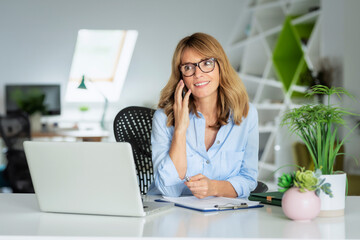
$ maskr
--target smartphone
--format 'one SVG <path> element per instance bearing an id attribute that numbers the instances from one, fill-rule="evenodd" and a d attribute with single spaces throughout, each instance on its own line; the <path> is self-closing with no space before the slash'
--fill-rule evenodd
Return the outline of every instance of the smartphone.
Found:
<path id="1" fill-rule="evenodd" d="M 184 98 L 188 90 L 184 82 L 184 87 L 182 91 L 182 98 Z M 181 76 L 179 80 L 179 81 L 182 80 L 182 73 Z"/>
<path id="2" fill-rule="evenodd" d="M 184 98 L 186 94 L 187 91 L 185 90 L 185 86 L 182 91 L 182 98 Z"/>

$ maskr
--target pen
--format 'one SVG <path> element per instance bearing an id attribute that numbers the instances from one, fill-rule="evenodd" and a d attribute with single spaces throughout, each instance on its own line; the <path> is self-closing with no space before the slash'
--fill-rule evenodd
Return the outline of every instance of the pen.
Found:
<path id="1" fill-rule="evenodd" d="M 242 203 L 239 205 L 227 205 L 229 204 L 225 205 L 215 205 L 213 206 L 219 210 L 232 209 L 247 208 L 248 208 L 248 207 L 247 203 Z"/>

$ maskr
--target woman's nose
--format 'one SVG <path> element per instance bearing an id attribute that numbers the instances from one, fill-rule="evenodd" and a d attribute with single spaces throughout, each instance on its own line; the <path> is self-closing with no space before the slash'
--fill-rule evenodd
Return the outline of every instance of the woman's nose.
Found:
<path id="1" fill-rule="evenodd" d="M 203 73 L 199 67 L 200 66 L 196 66 L 195 71 L 194 77 L 195 76 L 197 78 L 199 78 Z"/>

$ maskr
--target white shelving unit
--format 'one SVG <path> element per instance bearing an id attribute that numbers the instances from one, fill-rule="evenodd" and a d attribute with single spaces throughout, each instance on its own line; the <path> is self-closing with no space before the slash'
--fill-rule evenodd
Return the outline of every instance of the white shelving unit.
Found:
<path id="1" fill-rule="evenodd" d="M 283 172 L 280 170 L 273 174 L 279 167 L 293 162 L 290 137 L 279 126 L 282 114 L 296 103 L 292 97 L 293 91 L 302 92 L 306 91 L 306 87 L 296 85 L 292 84 L 287 92 L 278 76 L 273 61 L 273 53 L 280 35 L 283 29 L 284 22 L 287 16 L 292 16 L 291 23 L 294 26 L 308 23 L 315 24 L 307 43 L 302 44 L 302 50 L 304 54 L 305 62 L 309 69 L 316 69 L 319 58 L 320 24 L 320 0 L 248 0 L 245 8 L 240 14 L 240 18 L 238 22 L 232 38 L 230 59 L 234 68 L 238 70 L 239 74 L 247 89 L 251 102 L 255 104 L 259 114 L 260 149 L 259 152 L 259 180 L 263 181 L 268 184 L 270 190 L 276 190 L 276 179 Z"/>

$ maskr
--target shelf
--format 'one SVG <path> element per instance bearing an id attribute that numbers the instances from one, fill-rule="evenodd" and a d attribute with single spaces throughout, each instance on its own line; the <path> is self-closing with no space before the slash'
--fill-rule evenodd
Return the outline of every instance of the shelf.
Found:
<path id="1" fill-rule="evenodd" d="M 259 92 L 259 94 L 256 100 L 257 100 L 257 103 L 262 104 L 280 104 L 284 102 L 284 100 L 285 96 L 281 87 L 279 88 L 278 86 L 266 85 L 264 84 L 261 92 Z"/>
<path id="2" fill-rule="evenodd" d="M 260 108 L 256 110 L 258 110 L 259 125 L 270 126 L 268 125 L 275 126 L 276 124 L 276 120 L 279 114 L 281 109 L 275 108 L 268 109 Z"/>
<path id="3" fill-rule="evenodd" d="M 255 104 L 255 107 L 259 110 L 281 110 L 285 108 L 285 105 L 281 103 L 262 103 L 258 104 Z"/>
<path id="4" fill-rule="evenodd" d="M 282 87 L 282 83 L 274 79 L 270 78 L 264 78 L 256 76 L 250 75 L 243 73 L 239 73 L 239 77 L 244 81 L 246 81 L 253 82 L 258 84 L 263 83 L 263 84 L 271 86 L 280 88 Z"/>
<path id="5" fill-rule="evenodd" d="M 259 133 L 270 133 L 275 131 L 276 129 L 276 127 L 274 126 L 259 126 Z"/>
<path id="6" fill-rule="evenodd" d="M 273 28 L 263 32 L 257 35 L 253 35 L 253 36 L 241 41 L 233 43 L 232 48 L 233 49 L 235 49 L 243 47 L 247 45 L 248 44 L 263 38 L 269 36 L 276 34 L 278 34 L 282 29 L 282 25 L 281 27 L 280 25 Z"/>
<path id="7" fill-rule="evenodd" d="M 282 31 L 283 27 L 281 23 L 279 23 L 279 25 L 274 26 L 258 34 L 253 33 L 251 37 L 249 33 L 248 37 L 249 36 L 248 38 L 242 38 L 237 41 L 234 41 L 231 47 L 235 49 L 243 47 L 249 43 L 253 42 L 266 37 L 270 37 L 277 38 L 277 35 Z M 291 17 L 291 23 L 292 25 L 296 25 L 308 23 L 310 22 L 314 23 L 317 19 L 320 13 L 320 10 L 316 10 L 318 11 L 311 12 L 303 16 L 293 18 L 293 20 Z M 271 45 L 269 44 L 269 46 L 273 46 Z"/>
<path id="8" fill-rule="evenodd" d="M 307 23 L 312 23 L 316 22 L 317 19 L 320 14 L 320 10 L 316 10 L 316 11 L 311 12 L 301 16 L 297 17 L 293 18 L 291 22 L 294 26 L 295 25 Z"/>
<path id="9" fill-rule="evenodd" d="M 292 85 L 291 87 L 293 91 L 301 93 L 306 93 L 308 89 L 308 88 L 309 87 L 305 86 Z"/>
<path id="10" fill-rule="evenodd" d="M 239 77 L 243 80 L 254 82 L 260 84 L 258 83 L 262 82 L 262 78 L 260 77 L 255 76 L 246 74 L 244 73 L 239 73 Z"/>
<path id="11" fill-rule="evenodd" d="M 243 11 L 241 14 L 241 18 L 240 18 L 238 23 L 237 24 L 235 35 L 233 38 L 233 44 L 237 42 L 240 42 L 246 39 L 250 36 L 250 32 L 252 28 L 252 12 L 250 11 Z"/>
<path id="12" fill-rule="evenodd" d="M 272 53 L 276 45 L 277 40 L 279 36 L 280 31 L 278 32 L 276 32 L 276 33 L 265 36 L 265 39 L 268 45 L 270 50 L 271 50 Z"/>
<path id="13" fill-rule="evenodd" d="M 291 147 L 279 148 L 278 140 L 283 138 L 279 125 L 284 112 L 296 104 L 308 103 L 314 99 L 304 98 L 309 85 L 301 75 L 309 69 L 317 69 L 320 56 L 320 34 L 321 28 L 320 21 L 321 15 L 320 0 L 248 0 L 248 8 L 240 13 L 241 22 L 237 23 L 239 33 L 230 46 L 230 55 L 237 54 L 238 61 L 235 66 L 240 63 L 241 68 L 238 72 L 247 89 L 251 101 L 255 106 L 258 112 L 259 122 L 259 178 L 267 182 L 276 182 L 274 171 L 283 163 L 279 157 L 284 151 L 291 154 Z M 292 157 L 285 157 L 286 161 L 290 163 Z"/>
<path id="14" fill-rule="evenodd" d="M 249 75 L 262 76 L 267 62 L 268 57 L 267 57 L 265 48 L 264 47 L 262 40 L 259 40 L 248 44 L 247 48 L 245 49 L 243 58 L 242 63 L 242 67 L 241 72 Z"/>
<path id="15" fill-rule="evenodd" d="M 254 0 L 249 3 L 249 7 L 248 9 L 249 11 L 253 11 L 258 10 L 271 8 L 275 6 L 279 6 L 283 5 L 283 2 L 276 0 L 264 0 L 260 1 L 258 0 Z"/>
<path id="16" fill-rule="evenodd" d="M 312 33 L 308 42 L 308 43 L 305 56 L 306 56 L 305 60 L 310 69 L 317 70 L 321 67 L 319 66 L 320 58 L 320 38 L 321 20 L 317 21 L 315 25 Z"/>
<path id="17" fill-rule="evenodd" d="M 258 163 L 261 168 L 271 171 L 273 171 L 277 170 L 277 167 L 273 164 L 271 164 L 260 162 Z"/>
<path id="18" fill-rule="evenodd" d="M 254 102 L 254 98 L 255 99 L 259 84 L 258 82 L 249 80 L 245 78 L 246 79 L 242 78 L 242 80 L 248 93 L 248 94 L 250 101 L 250 102 Z"/>
<path id="19" fill-rule="evenodd" d="M 269 141 L 271 136 L 272 132 L 266 131 L 262 132 L 259 132 L 259 160 L 264 159 L 264 152 L 267 147 Z"/>
<path id="20" fill-rule="evenodd" d="M 259 9 L 259 10 L 255 12 L 255 16 L 259 24 L 261 32 L 264 32 L 273 28 L 279 26 L 284 22 L 285 16 L 281 6 L 276 5 L 269 8 Z"/>
<path id="21" fill-rule="evenodd" d="M 296 15 L 307 15 L 307 14 L 312 12 L 318 8 L 319 8 L 320 4 L 320 0 L 298 0 L 296 1 L 291 1 L 291 4 L 288 5 L 286 10 L 286 14 L 295 16 Z"/>
<path id="22" fill-rule="evenodd" d="M 282 83 L 274 79 L 267 79 L 267 81 L 263 83 L 266 85 L 272 86 L 275 87 L 280 88 L 282 87 Z"/>

